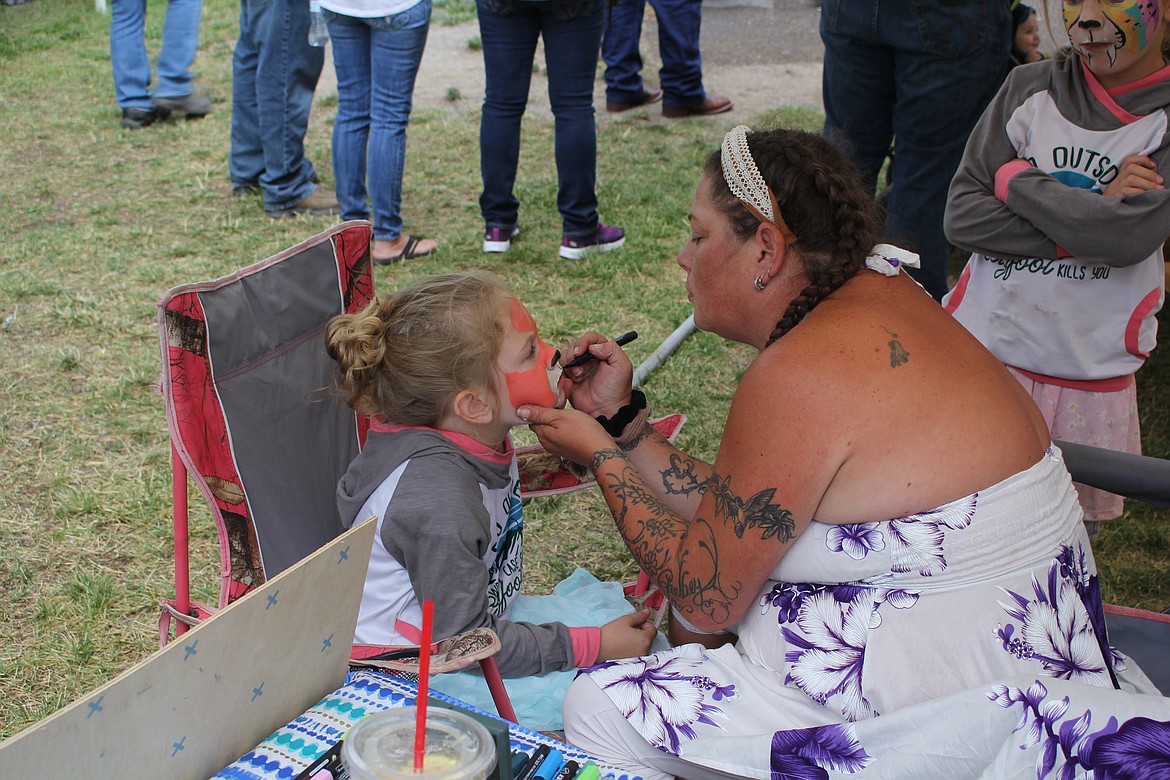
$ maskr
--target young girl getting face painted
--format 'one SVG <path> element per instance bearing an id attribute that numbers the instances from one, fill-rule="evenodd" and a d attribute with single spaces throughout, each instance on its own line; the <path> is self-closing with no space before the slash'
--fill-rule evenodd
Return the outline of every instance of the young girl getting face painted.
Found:
<path id="1" fill-rule="evenodd" d="M 540 340 L 533 317 L 501 280 L 490 274 L 475 272 L 429 277 L 375 301 L 361 314 L 335 316 L 325 331 L 326 348 L 338 364 L 338 384 L 352 407 L 372 417 L 365 445 L 338 486 L 338 511 L 345 527 L 376 515 L 379 529 L 362 597 L 355 644 L 378 647 L 417 644 L 423 599 L 434 600 L 435 640 L 483 626 L 494 630 L 502 643 L 496 661 L 503 676 L 512 678 L 589 665 L 608 658 L 646 653 L 656 630 L 643 613 L 628 614 L 598 628 L 566 614 L 573 629 L 558 621 L 537 625 L 508 619 L 522 590 L 523 515 L 519 472 L 509 430 L 521 422 L 514 413 L 517 405 L 563 406 L 557 350 Z"/>
<path id="2" fill-rule="evenodd" d="M 1071 46 L 1087 67 L 1105 87 L 1110 88 L 1133 82 L 1152 74 L 1164 66 L 1162 47 L 1165 34 L 1165 12 L 1158 0 L 1068 0 L 1063 5 L 1063 18 Z"/>

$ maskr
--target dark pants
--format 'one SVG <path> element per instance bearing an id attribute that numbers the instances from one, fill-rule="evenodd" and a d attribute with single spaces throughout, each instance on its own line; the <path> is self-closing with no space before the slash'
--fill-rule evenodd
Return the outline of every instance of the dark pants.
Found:
<path id="1" fill-rule="evenodd" d="M 868 186 L 873 187 L 891 145 L 895 142 L 897 164 L 887 206 L 886 239 L 921 255 L 922 270 L 910 271 L 937 300 L 948 291 L 947 270 L 950 248 L 942 227 L 949 184 L 961 160 L 968 134 L 1005 78 L 1010 41 L 1010 12 L 1003 0 L 886 0 L 864 3 L 857 0 L 823 0 L 820 32 L 825 46 L 823 84 L 826 135 L 842 143 L 854 157 Z"/>
<path id="2" fill-rule="evenodd" d="M 657 17 L 659 53 L 662 61 L 659 82 L 664 94 L 664 106 L 682 108 L 703 102 L 705 96 L 702 81 L 700 45 L 701 0 L 649 0 Z M 644 88 L 641 73 L 643 62 L 639 52 L 639 44 L 646 0 L 621 0 L 609 8 L 602 46 L 602 56 L 606 64 L 607 101 L 613 103 L 629 103 L 639 96 Z"/>
<path id="3" fill-rule="evenodd" d="M 596 140 L 593 100 L 593 85 L 603 25 L 604 0 L 582 0 L 578 3 L 555 0 L 477 0 L 486 82 L 480 132 L 481 170 L 484 188 L 479 202 L 486 226 L 507 228 L 517 223 L 519 203 L 513 192 L 518 164 L 522 116 L 525 112 L 537 42 L 543 36 L 550 102 L 555 122 L 555 158 L 558 175 L 557 207 L 562 217 L 564 236 L 575 238 L 592 235 L 597 230 L 598 216 L 595 188 Z"/>

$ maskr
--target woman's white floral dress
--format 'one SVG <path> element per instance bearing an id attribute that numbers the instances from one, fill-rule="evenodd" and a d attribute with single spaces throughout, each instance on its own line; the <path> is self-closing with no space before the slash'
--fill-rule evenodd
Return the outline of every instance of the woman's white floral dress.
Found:
<path id="1" fill-rule="evenodd" d="M 738 624 L 739 644 L 708 651 L 693 644 L 627 662 L 601 664 L 587 673 L 632 725 L 655 747 L 697 764 L 744 776 L 768 778 L 988 778 L 1170 777 L 1170 704 L 1127 659 L 1108 647 L 1096 570 L 1073 489 L 1054 447 L 1035 466 L 988 489 L 928 512 L 885 522 L 843 526 L 813 523 L 788 552 L 759 596 L 757 606 Z"/>

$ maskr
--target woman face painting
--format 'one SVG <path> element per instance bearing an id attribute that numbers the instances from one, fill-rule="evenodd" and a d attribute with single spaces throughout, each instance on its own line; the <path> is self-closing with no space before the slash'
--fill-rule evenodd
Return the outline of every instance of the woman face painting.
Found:
<path id="1" fill-rule="evenodd" d="M 1072 47 L 1087 67 L 1105 87 L 1110 88 L 1133 82 L 1152 74 L 1163 67 L 1161 48 L 1165 30 L 1163 10 L 1158 0 L 1066 0 L 1063 4 L 1064 23 Z"/>

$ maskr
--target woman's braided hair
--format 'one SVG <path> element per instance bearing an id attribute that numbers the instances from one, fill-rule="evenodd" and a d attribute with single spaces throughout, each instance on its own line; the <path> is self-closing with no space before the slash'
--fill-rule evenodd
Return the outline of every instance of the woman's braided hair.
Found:
<path id="1" fill-rule="evenodd" d="M 792 329 L 821 301 L 864 267 L 864 259 L 878 241 L 882 222 L 874 199 L 862 184 L 850 159 L 821 135 L 796 130 L 778 129 L 748 133 L 749 148 L 757 167 L 775 197 L 784 220 L 797 238 L 791 247 L 800 259 L 809 282 L 790 304 L 768 338 L 769 345 Z M 707 158 L 703 166 L 711 184 L 711 197 L 716 207 L 726 215 L 735 234 L 743 241 L 755 234 L 760 222 L 729 189 L 723 176 L 720 152 L 716 151 Z"/>

